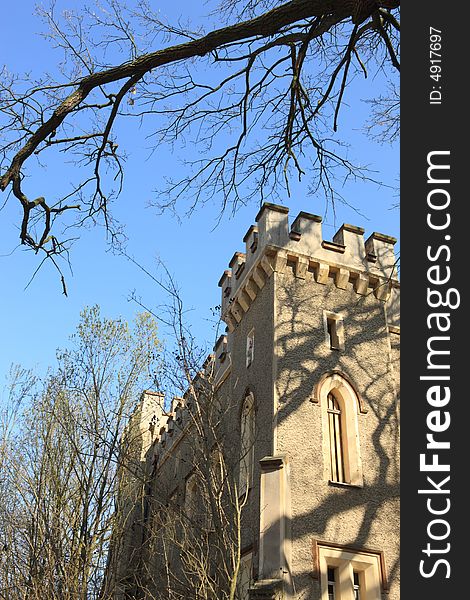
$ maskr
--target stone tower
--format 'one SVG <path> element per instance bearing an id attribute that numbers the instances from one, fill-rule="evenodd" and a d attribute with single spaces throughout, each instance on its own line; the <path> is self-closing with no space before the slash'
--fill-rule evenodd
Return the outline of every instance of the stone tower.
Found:
<path id="1" fill-rule="evenodd" d="M 396 239 L 374 232 L 364 241 L 362 228 L 344 224 L 330 241 L 323 240 L 320 217 L 302 211 L 289 226 L 287 208 L 265 203 L 245 236 L 246 253 L 235 253 L 222 279 L 222 315 L 230 333 L 218 345 L 226 344 L 231 356 L 231 391 L 253 389 L 257 407 L 257 427 L 272 427 L 261 435 L 255 463 L 259 466 L 255 478 L 261 485 L 254 500 L 259 506 L 258 581 L 253 588 L 272 588 L 272 580 L 282 579 L 284 591 L 291 598 L 305 591 L 308 599 L 377 600 L 390 590 L 389 599 L 398 598 L 397 574 L 399 513 L 398 396 L 399 292 L 393 248 Z M 247 339 L 251 338 L 251 365 L 246 368 Z"/>
<path id="2" fill-rule="evenodd" d="M 211 360 L 218 394 L 232 408 L 225 413 L 225 445 L 246 500 L 247 517 L 242 523 L 242 562 L 244 566 L 241 599 L 280 598 L 295 600 L 399 600 L 398 576 L 399 532 L 399 423 L 398 402 L 399 288 L 394 251 L 395 238 L 374 232 L 364 241 L 364 229 L 344 223 L 330 241 L 323 240 L 321 218 L 302 211 L 290 224 L 286 207 L 265 203 L 244 238 L 245 252 L 235 252 L 219 282 L 222 292 L 221 315 L 228 329 L 217 341 Z M 180 460 L 186 428 L 175 428 L 185 406 L 183 401 L 169 414 L 149 452 L 159 460 L 152 476 L 158 483 L 150 493 L 170 497 L 189 497 L 190 469 Z M 242 453 L 245 438 L 253 440 L 249 452 Z M 246 415 L 251 415 L 252 423 L 248 428 Z M 143 562 L 153 560 L 148 552 Z"/>

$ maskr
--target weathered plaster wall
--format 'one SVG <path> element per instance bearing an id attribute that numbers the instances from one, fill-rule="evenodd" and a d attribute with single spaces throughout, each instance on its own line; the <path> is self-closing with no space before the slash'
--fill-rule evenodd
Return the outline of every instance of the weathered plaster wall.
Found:
<path id="1" fill-rule="evenodd" d="M 297 591 L 305 591 L 309 599 L 316 600 L 320 597 L 319 586 L 311 577 L 313 571 L 311 545 L 313 538 L 343 544 L 383 550 L 391 579 L 390 600 L 399 599 L 396 565 L 398 556 L 398 500 L 399 486 L 397 401 L 392 369 L 389 334 L 385 321 L 384 304 L 371 294 L 363 296 L 356 294 L 351 283 L 344 289 L 337 289 L 331 277 L 325 285 L 317 284 L 311 275 L 305 279 L 295 278 L 292 269 L 286 268 L 283 274 L 276 274 L 277 306 L 275 327 L 277 363 L 276 387 L 279 405 L 278 413 L 277 452 L 288 455 L 291 467 L 292 525 L 292 567 Z M 321 406 L 315 399 L 315 387 L 322 376 L 329 371 L 343 372 L 355 386 L 367 410 L 367 414 L 358 414 L 359 437 L 364 483 L 362 488 L 328 483 L 328 456 L 324 455 L 323 437 L 329 433 L 322 429 Z M 331 350 L 324 334 L 323 310 L 343 315 L 345 350 Z"/>

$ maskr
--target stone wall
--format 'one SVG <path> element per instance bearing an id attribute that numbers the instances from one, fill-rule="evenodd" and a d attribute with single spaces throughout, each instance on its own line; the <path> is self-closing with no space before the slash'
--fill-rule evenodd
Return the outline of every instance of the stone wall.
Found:
<path id="1" fill-rule="evenodd" d="M 240 454 L 240 424 L 242 406 L 247 394 L 253 394 L 255 411 L 254 472 L 242 518 L 241 551 L 250 552 L 253 560 L 251 598 L 280 598 L 301 600 L 325 600 L 326 590 L 325 560 L 343 569 L 347 557 L 354 557 L 365 593 L 360 600 L 377 600 L 387 593 L 390 600 L 398 600 L 399 454 L 398 390 L 399 386 L 399 291 L 393 238 L 375 231 L 364 242 L 364 229 L 346 224 L 339 228 L 331 241 L 323 240 L 320 217 L 302 211 L 290 224 L 287 208 L 265 203 L 244 238 L 245 252 L 235 252 L 219 282 L 222 291 L 221 314 L 227 327 L 202 369 L 201 380 L 210 381 L 219 414 L 217 429 L 207 443 L 206 455 L 216 445 L 223 453 L 228 478 L 237 485 Z M 168 559 L 160 542 L 150 540 L 148 532 L 171 526 L 167 518 L 184 511 L 189 477 L 205 469 L 195 463 L 200 433 L 191 421 L 191 392 L 135 425 L 146 443 L 144 462 L 149 481 L 141 518 L 146 535 L 138 539 L 127 532 L 137 560 L 129 564 L 156 594 L 159 571 L 164 579 Z M 329 391 L 337 392 L 342 402 L 345 474 L 342 481 L 332 480 L 327 402 Z M 352 598 L 342 582 L 340 600 Z M 255 350 L 247 361 L 247 344 Z"/>

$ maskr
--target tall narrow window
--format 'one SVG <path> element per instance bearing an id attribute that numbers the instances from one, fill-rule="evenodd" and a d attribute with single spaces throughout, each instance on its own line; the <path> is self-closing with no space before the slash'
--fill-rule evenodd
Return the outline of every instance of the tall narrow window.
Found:
<path id="1" fill-rule="evenodd" d="M 354 600 L 361 600 L 360 585 L 360 576 L 359 572 L 355 571 L 353 573 L 353 584 L 354 596 Z"/>
<path id="2" fill-rule="evenodd" d="M 254 357 L 254 330 L 251 330 L 247 337 L 246 348 L 246 367 L 248 367 L 252 364 Z"/>
<path id="3" fill-rule="evenodd" d="M 186 484 L 184 506 L 184 511 L 187 518 L 192 522 L 195 518 L 197 513 L 198 503 L 198 493 L 197 478 L 195 473 L 187 479 Z"/>
<path id="4" fill-rule="evenodd" d="M 359 438 L 359 423 L 358 418 L 360 414 L 366 414 L 367 410 L 350 382 L 339 373 L 334 373 L 323 376 L 318 383 L 314 397 L 321 403 L 322 413 L 322 446 L 324 461 L 324 476 L 327 481 L 357 486 L 363 486 L 363 480 Z"/>
<path id="5" fill-rule="evenodd" d="M 253 394 L 249 393 L 246 397 L 243 404 L 241 414 L 241 442 L 240 447 L 241 451 L 240 460 L 240 466 L 239 489 L 240 494 L 245 493 L 252 485 L 254 459 L 255 425 L 254 398 Z"/>
<path id="6" fill-rule="evenodd" d="M 331 480 L 338 482 L 345 482 L 344 460 L 343 451 L 342 426 L 342 415 L 340 406 L 334 395 L 330 392 L 327 397 L 327 407 L 329 427 L 330 454 L 331 474 Z"/>
<path id="7" fill-rule="evenodd" d="M 210 486 L 205 488 L 203 493 L 204 497 L 205 512 L 207 516 L 206 521 L 206 527 L 208 531 L 214 531 L 214 518 L 216 515 L 213 511 L 213 504 L 211 501 L 211 497 L 220 498 L 220 496 L 223 492 L 225 476 L 225 462 L 222 452 L 217 448 L 213 448 L 210 454 Z"/>
<path id="8" fill-rule="evenodd" d="M 221 452 L 218 448 L 214 448 L 211 452 L 210 459 L 211 484 L 215 490 L 219 491 L 221 487 L 224 480 L 225 467 L 225 463 L 224 458 Z"/>
<path id="9" fill-rule="evenodd" d="M 335 600 L 336 595 L 335 594 L 335 588 L 336 584 L 335 579 L 335 569 L 331 567 L 330 566 L 327 570 L 327 577 L 328 600 Z"/>
<path id="10" fill-rule="evenodd" d="M 249 589 L 251 585 L 252 581 L 252 553 L 250 552 L 241 557 L 240 571 L 239 576 L 237 587 L 238 587 L 238 597 L 241 600 L 249 600 Z"/>

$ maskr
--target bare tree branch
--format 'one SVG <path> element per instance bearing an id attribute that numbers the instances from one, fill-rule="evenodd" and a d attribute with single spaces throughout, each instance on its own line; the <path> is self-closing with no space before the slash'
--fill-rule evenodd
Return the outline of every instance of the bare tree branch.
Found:
<path id="1" fill-rule="evenodd" d="M 5 72 L 0 88 L 0 111 L 5 121 L 0 147 L 0 191 L 10 189 L 23 208 L 20 242 L 51 257 L 63 248 L 51 232 L 55 216 L 79 212 L 78 228 L 88 218 L 102 218 L 108 231 L 113 234 L 108 202 L 122 191 L 124 153 L 113 132 L 117 118 L 158 116 L 166 120 L 148 131 L 157 144 L 180 142 L 187 136 L 202 148 L 202 160 L 187 160 L 188 172 L 178 181 L 169 181 L 166 190 L 168 200 L 160 202 L 159 208 L 174 208 L 179 198 L 192 197 L 191 211 L 199 203 L 216 195 L 223 210 L 230 202 L 233 209 L 255 197 L 259 199 L 281 185 L 289 189 L 289 178 L 294 174 L 300 179 L 307 169 L 334 201 L 336 172 L 357 177 L 368 177 L 336 151 L 326 132 L 337 129 L 339 111 L 354 68 L 365 77 L 369 61 L 384 69 L 387 61 L 398 71 L 398 0 L 293 0 L 283 3 L 256 0 L 222 3 L 222 7 L 235 23 L 205 34 L 161 22 L 144 1 L 133 14 L 155 29 L 155 35 L 185 40 L 158 50 L 140 53 L 130 16 L 119 3 L 109 0 L 109 10 L 96 14 L 85 9 L 82 15 L 66 14 L 64 29 L 54 11 L 54 6 L 41 12 L 51 28 L 50 40 L 66 54 L 61 67 L 65 82 L 22 80 Z M 75 158 L 79 177 L 90 165 L 92 172 L 75 185 L 75 192 L 65 194 L 52 204 L 42 195 L 31 201 L 24 189 L 26 171 L 33 156 L 46 158 L 53 148 Z M 118 65 L 108 66 L 104 58 L 111 47 L 126 48 L 130 59 Z M 198 80 L 203 61 L 216 67 Z M 73 195 L 81 199 L 68 204 L 65 199 Z M 94 35 L 98 30 L 106 32 L 95 42 Z M 32 224 L 42 223 L 36 236 Z M 89 198 L 84 192 L 92 185 Z"/>

